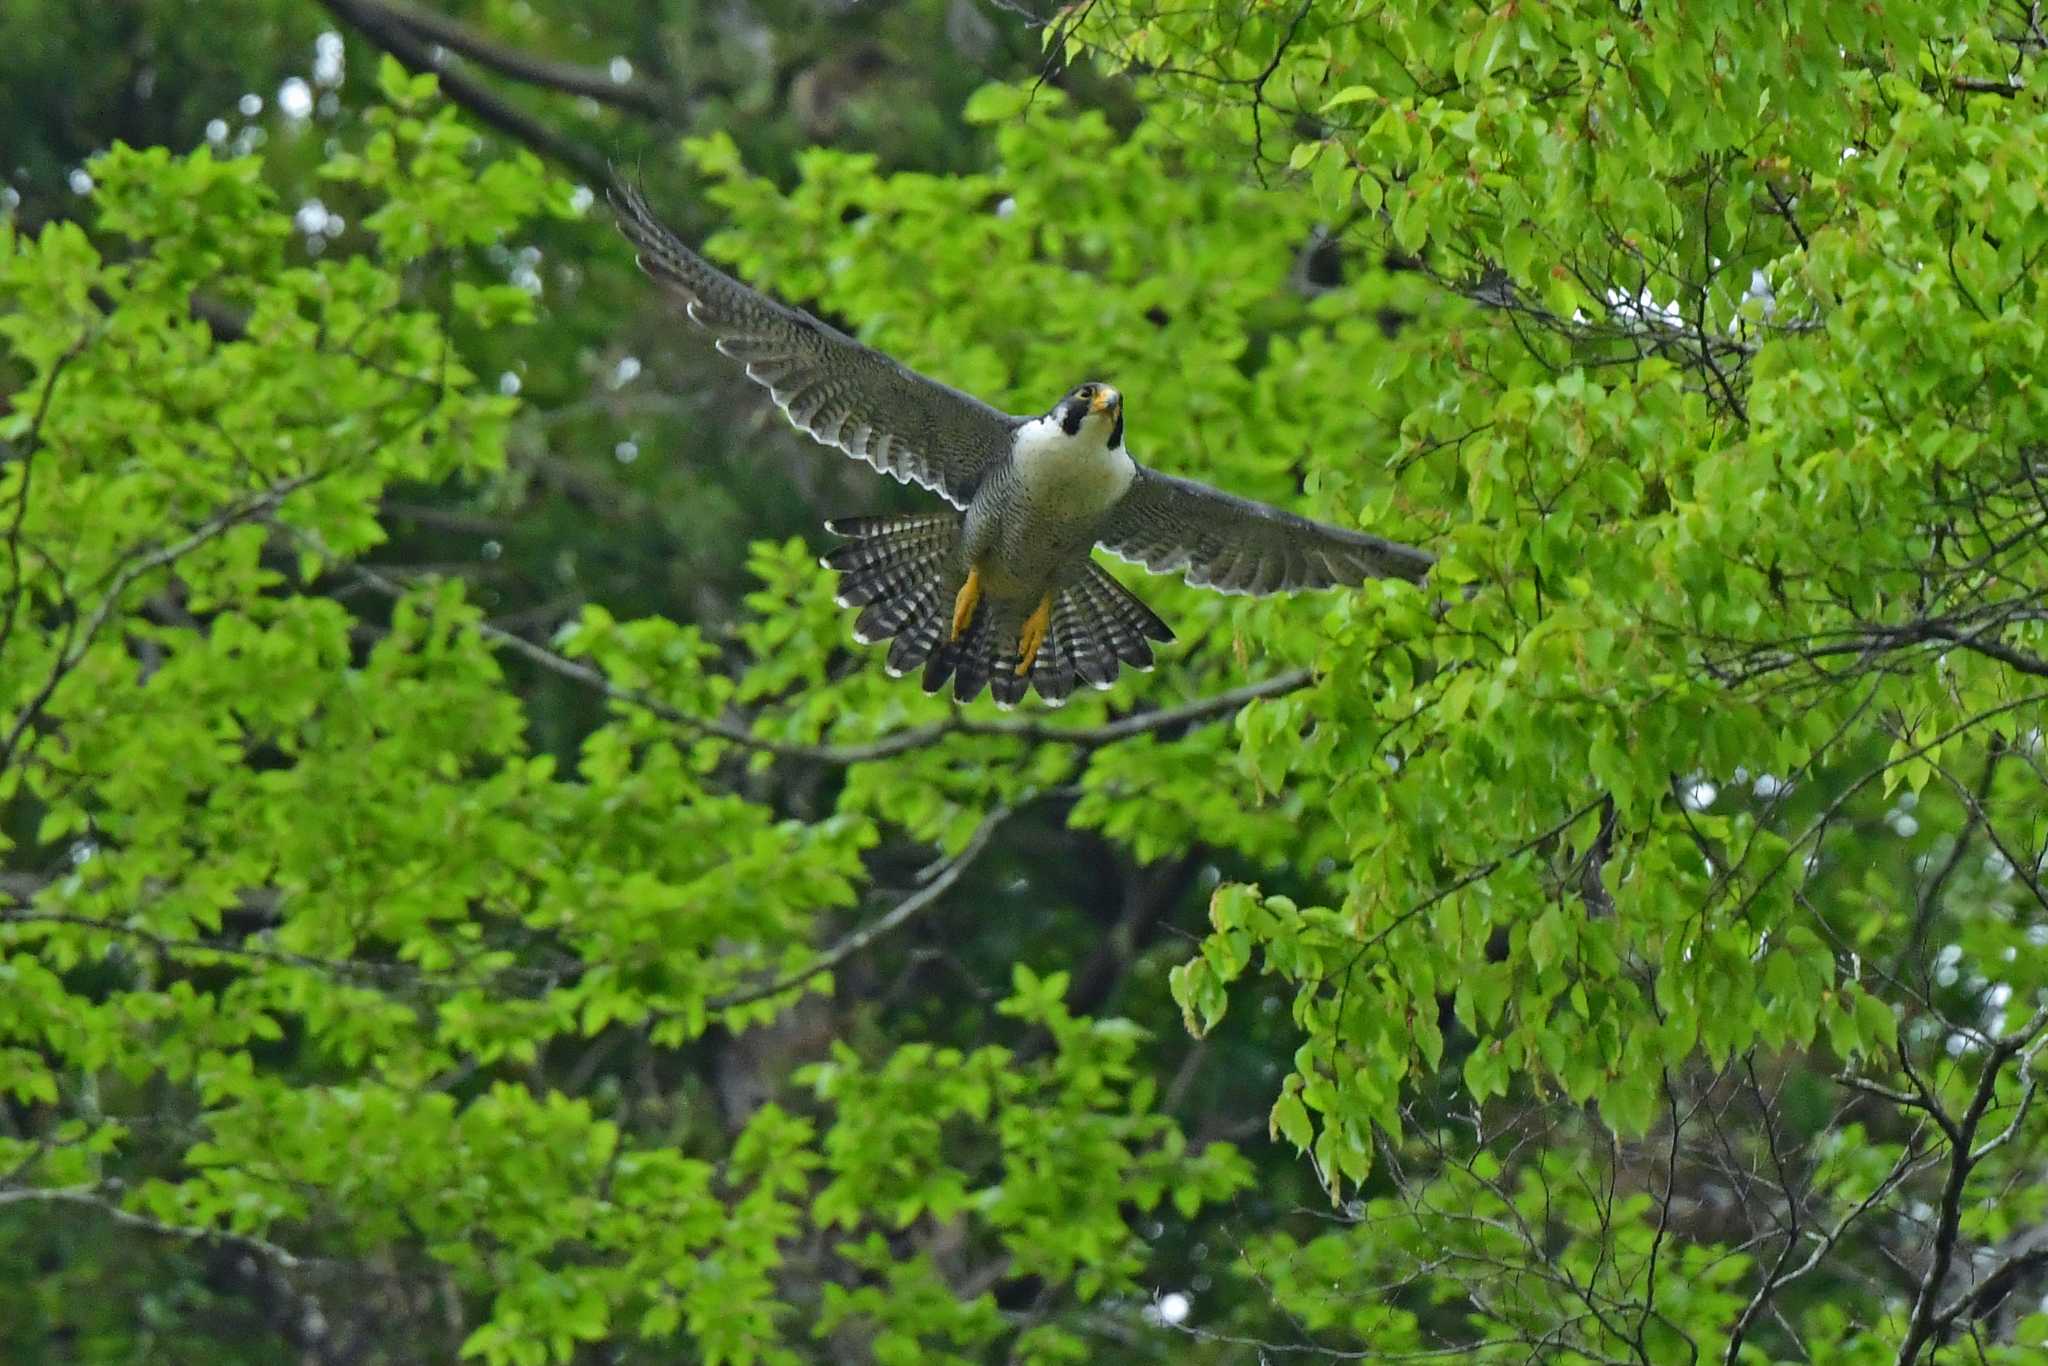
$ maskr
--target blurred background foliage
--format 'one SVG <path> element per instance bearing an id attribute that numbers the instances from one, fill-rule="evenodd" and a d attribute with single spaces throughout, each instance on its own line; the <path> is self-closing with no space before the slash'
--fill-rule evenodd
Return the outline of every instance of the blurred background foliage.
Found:
<path id="1" fill-rule="evenodd" d="M 13 640 L 7 780 L 9 1162 L 0 1191 L 0 1353 L 10 1361 L 1153 1360 L 1366 1359 L 2024 1361 L 2047 1342 L 2048 1136 L 2032 1103 L 2042 981 L 2042 422 L 2027 347 L 2038 356 L 2041 17 L 2028 5 L 1739 8 L 1093 5 L 1052 15 L 1001 2 L 627 4 L 14 0 L 1 15 L 0 201 L 16 242 L 0 371 L 17 530 L 73 530 L 121 637 L 35 700 L 86 610 L 63 575 L 9 581 L 47 641 Z M 1136 733 L 1063 744 L 916 696 L 852 647 L 813 560 L 822 518 L 924 501 L 796 435 L 646 287 L 598 202 L 606 165 L 638 179 L 686 237 L 914 364 L 1023 412 L 1087 376 L 1122 384 L 1148 461 L 1443 550 L 1456 605 L 1393 589 L 1259 606 L 1141 581 L 1183 638 L 1160 671 L 1061 718 L 1081 733 L 1133 717 Z M 188 407 L 246 442 L 282 430 L 281 479 L 339 440 L 374 468 L 249 507 L 271 530 L 157 580 L 124 577 L 121 544 L 262 490 L 206 435 L 153 448 L 122 433 Z M 787 989 L 885 891 L 919 918 Z M 62 326 L 98 316 L 136 320 L 128 351 L 63 360 Z M 96 404 L 41 406 L 63 369 Z M 400 68 L 436 67 L 459 115 Z M 928 727 L 898 758 L 846 759 Z"/>

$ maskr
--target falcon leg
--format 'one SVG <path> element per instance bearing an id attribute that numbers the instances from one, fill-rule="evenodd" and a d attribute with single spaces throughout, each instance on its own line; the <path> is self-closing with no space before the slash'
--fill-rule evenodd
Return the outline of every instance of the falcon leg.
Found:
<path id="1" fill-rule="evenodd" d="M 981 599 L 981 585 L 978 567 L 971 566 L 966 580 L 956 596 L 949 639 L 958 640 L 970 623 Z"/>
<path id="2" fill-rule="evenodd" d="M 1021 630 L 1019 644 L 1021 659 L 1015 670 L 1020 677 L 1029 673 L 1046 637 L 1049 627 L 1053 601 L 1053 594 L 1049 589 L 1037 607 L 1024 622 Z"/>

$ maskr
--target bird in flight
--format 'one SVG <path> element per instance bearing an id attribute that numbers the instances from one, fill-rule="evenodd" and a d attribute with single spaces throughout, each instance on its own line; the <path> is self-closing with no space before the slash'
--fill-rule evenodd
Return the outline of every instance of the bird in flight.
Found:
<path id="1" fill-rule="evenodd" d="M 1014 416 L 911 370 L 806 313 L 748 287 L 696 254 L 656 219 L 638 191 L 621 185 L 610 193 L 619 224 L 646 272 L 678 297 L 687 316 L 712 334 L 717 351 L 740 362 L 798 430 L 899 480 L 931 490 L 951 506 L 931 513 L 839 519 L 825 526 L 848 541 L 823 557 L 840 575 L 840 605 L 861 607 L 854 635 L 862 644 L 890 640 L 885 667 L 897 677 L 921 667 L 924 691 L 935 694 L 951 679 L 956 700 L 969 701 L 987 685 L 999 706 L 1015 705 L 1031 687 L 1056 706 L 1081 682 L 1107 689 L 1123 665 L 1149 668 L 1153 643 L 1173 640 L 1172 629 L 1092 558 L 1095 545 L 1156 572 L 1180 571 L 1189 583 L 1227 593 L 1257 595 L 1358 584 L 1376 576 L 1421 581 L 1434 559 L 1419 549 L 1308 519 L 1138 464 L 1126 450 L 1124 398 L 1106 383 L 1082 383 L 1041 416 Z"/>

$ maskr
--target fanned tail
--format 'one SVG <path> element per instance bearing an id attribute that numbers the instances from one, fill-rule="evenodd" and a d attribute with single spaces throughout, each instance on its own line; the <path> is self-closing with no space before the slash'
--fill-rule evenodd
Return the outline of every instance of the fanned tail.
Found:
<path id="1" fill-rule="evenodd" d="M 1006 604 L 984 599 L 964 633 L 956 640 L 944 640 L 926 661 L 922 682 L 925 691 L 936 693 L 952 678 L 954 699 L 963 703 L 972 700 L 987 685 L 996 704 L 1007 709 L 1023 699 L 1032 681 L 1032 675 L 1018 673 L 1021 656 L 1018 648 L 1023 616 Z"/>
<path id="2" fill-rule="evenodd" d="M 1028 610 L 1018 604 L 984 597 L 959 639 L 951 636 L 953 605 L 963 577 L 958 554 L 961 521 L 954 513 L 835 520 L 826 529 L 850 539 L 821 560 L 841 574 L 838 602 L 861 608 L 853 633 L 860 643 L 891 641 L 884 666 L 897 677 L 922 667 L 922 687 L 935 694 L 951 680 L 954 699 L 967 703 L 987 687 L 998 706 L 1014 706 L 1034 686 L 1047 704 L 1060 706 L 1080 682 L 1106 690 L 1123 666 L 1146 670 L 1153 664 L 1152 642 L 1171 642 L 1175 634 L 1152 610 L 1091 559 L 1073 580 L 1057 590 L 1045 639 L 1029 672 L 1019 673 L 1020 637 Z"/>

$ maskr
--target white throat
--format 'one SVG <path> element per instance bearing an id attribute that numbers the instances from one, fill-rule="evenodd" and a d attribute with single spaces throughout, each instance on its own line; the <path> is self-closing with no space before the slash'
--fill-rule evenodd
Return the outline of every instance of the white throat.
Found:
<path id="1" fill-rule="evenodd" d="M 1019 479 L 1034 505 L 1057 508 L 1071 516 L 1094 516 L 1107 511 L 1121 498 L 1136 476 L 1136 465 L 1123 447 L 1110 448 L 1108 442 L 1114 423 L 1105 417 L 1092 416 L 1082 422 L 1078 432 L 1070 436 L 1055 417 L 1047 416 L 1024 424 L 1015 435 L 1014 459 Z"/>

